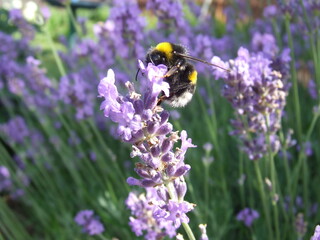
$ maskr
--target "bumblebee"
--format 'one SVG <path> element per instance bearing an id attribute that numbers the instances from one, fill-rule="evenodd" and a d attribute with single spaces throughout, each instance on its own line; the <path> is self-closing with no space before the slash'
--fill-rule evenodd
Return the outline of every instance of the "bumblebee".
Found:
<path id="1" fill-rule="evenodd" d="M 169 95 L 168 97 L 163 94 L 160 97 L 158 104 L 160 104 L 164 101 L 173 107 L 183 107 L 190 102 L 196 89 L 197 77 L 197 72 L 192 64 L 187 61 L 188 59 L 197 61 L 213 66 L 221 68 L 227 71 L 228 70 L 208 62 L 188 55 L 186 48 L 181 45 L 167 42 L 162 42 L 149 50 L 146 56 L 146 63 L 152 63 L 155 65 L 165 64 L 168 68 L 168 72 L 164 75 L 164 80 L 169 83 L 170 87 Z"/>

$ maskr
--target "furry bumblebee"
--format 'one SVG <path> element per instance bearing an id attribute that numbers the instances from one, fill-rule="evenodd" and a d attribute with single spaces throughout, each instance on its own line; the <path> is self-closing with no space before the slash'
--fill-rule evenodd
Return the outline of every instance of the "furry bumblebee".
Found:
<path id="1" fill-rule="evenodd" d="M 149 50 L 146 56 L 146 63 L 152 63 L 155 65 L 165 64 L 168 68 L 168 72 L 164 75 L 164 80 L 170 84 L 170 90 L 168 98 L 164 95 L 160 96 L 159 104 L 164 101 L 173 107 L 183 107 L 190 102 L 194 94 L 196 89 L 197 77 L 197 72 L 192 64 L 187 61 L 188 59 L 197 61 L 213 66 L 221 68 L 227 71 L 230 71 L 214 64 L 208 62 L 188 55 L 186 48 L 181 45 L 167 42 L 162 42 Z"/>

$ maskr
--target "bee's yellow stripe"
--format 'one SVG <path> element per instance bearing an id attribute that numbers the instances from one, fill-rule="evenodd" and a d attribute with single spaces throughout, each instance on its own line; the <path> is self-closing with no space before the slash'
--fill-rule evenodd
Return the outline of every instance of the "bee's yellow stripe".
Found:
<path id="1" fill-rule="evenodd" d="M 197 82 L 197 72 L 195 69 L 188 77 L 188 78 L 191 82 L 192 84 L 196 84 Z"/>
<path id="2" fill-rule="evenodd" d="M 173 47 L 172 49 L 172 44 L 168 42 L 162 42 L 158 44 L 155 48 L 157 50 L 161 52 L 164 52 L 168 60 L 170 60 L 172 57 Z"/>

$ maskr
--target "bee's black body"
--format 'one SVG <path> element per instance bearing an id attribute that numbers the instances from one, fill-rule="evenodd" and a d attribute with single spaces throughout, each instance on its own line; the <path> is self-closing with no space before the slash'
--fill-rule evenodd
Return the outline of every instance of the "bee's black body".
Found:
<path id="1" fill-rule="evenodd" d="M 191 99 L 196 89 L 197 73 L 193 65 L 187 62 L 185 58 L 179 55 L 180 54 L 186 55 L 187 53 L 186 49 L 183 46 L 166 42 L 163 42 L 158 44 L 155 48 L 150 49 L 146 56 L 146 62 L 156 65 L 165 64 L 168 68 L 168 72 L 165 77 L 165 81 L 169 83 L 170 87 L 170 93 L 169 97 L 164 96 L 164 95 L 160 97 L 161 101 L 165 101 L 169 103 L 172 107 L 182 107 L 186 105 Z"/>

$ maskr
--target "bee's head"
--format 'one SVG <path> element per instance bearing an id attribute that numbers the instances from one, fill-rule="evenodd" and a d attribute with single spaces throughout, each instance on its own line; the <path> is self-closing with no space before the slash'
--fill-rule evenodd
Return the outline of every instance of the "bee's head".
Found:
<path id="1" fill-rule="evenodd" d="M 148 63 L 150 62 L 157 66 L 158 65 L 162 64 L 167 65 L 169 64 L 169 62 L 165 53 L 155 49 L 151 49 L 146 56 L 146 62 Z"/>
<path id="2" fill-rule="evenodd" d="M 169 67 L 169 68 L 176 64 L 178 60 L 181 61 L 181 57 L 178 57 L 175 53 L 175 52 L 182 53 L 186 53 L 186 52 L 185 48 L 179 45 L 170 43 L 168 42 L 160 42 L 156 47 L 151 49 L 148 53 L 146 57 L 146 61 L 147 63 L 151 62 L 155 65 L 163 64 Z"/>

